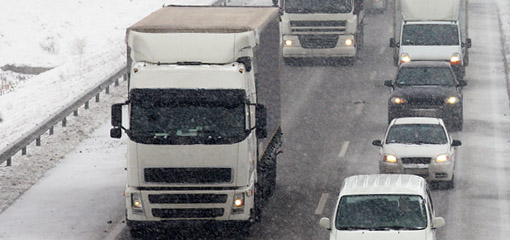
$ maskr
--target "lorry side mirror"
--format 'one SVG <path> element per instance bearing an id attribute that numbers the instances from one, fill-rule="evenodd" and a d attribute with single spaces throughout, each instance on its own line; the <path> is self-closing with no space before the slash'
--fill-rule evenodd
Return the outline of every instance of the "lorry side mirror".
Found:
<path id="1" fill-rule="evenodd" d="M 261 104 L 257 104 L 256 107 L 256 133 L 257 137 L 261 139 L 267 137 L 267 110 L 264 105 Z"/>
<path id="2" fill-rule="evenodd" d="M 459 83 L 458 84 L 459 87 L 462 87 L 467 86 L 467 82 L 464 80 L 458 80 Z"/>
<path id="3" fill-rule="evenodd" d="M 462 144 L 460 140 L 453 140 L 452 143 L 452 145 L 450 146 L 454 147 L 461 146 L 461 144 Z"/>
<path id="4" fill-rule="evenodd" d="M 122 133 L 121 128 L 113 128 L 111 129 L 110 130 L 110 137 L 113 138 L 121 138 Z"/>
<path id="5" fill-rule="evenodd" d="M 392 80 L 385 80 L 384 82 L 384 86 L 391 87 L 393 87 L 392 82 Z"/>
<path id="6" fill-rule="evenodd" d="M 119 104 L 113 104 L 111 108 L 111 125 L 116 128 L 120 128 L 122 125 L 122 106 L 125 104 L 121 103 L 117 103 Z"/>
<path id="7" fill-rule="evenodd" d="M 357 15 L 358 14 L 363 10 L 363 0 L 354 0 L 354 7 L 353 14 Z"/>
<path id="8" fill-rule="evenodd" d="M 467 38 L 465 43 L 463 43 L 463 47 L 470 48 L 471 48 L 472 42 L 471 43 L 471 38 Z"/>

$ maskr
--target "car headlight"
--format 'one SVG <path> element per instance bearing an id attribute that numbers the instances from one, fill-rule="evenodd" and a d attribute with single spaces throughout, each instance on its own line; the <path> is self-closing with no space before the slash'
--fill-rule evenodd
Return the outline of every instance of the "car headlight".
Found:
<path id="1" fill-rule="evenodd" d="M 396 97 L 392 97 L 391 100 L 392 103 L 397 104 L 401 104 L 406 103 L 406 100 L 404 98 Z"/>
<path id="2" fill-rule="evenodd" d="M 453 53 L 450 59 L 450 64 L 452 65 L 461 64 L 461 58 L 459 53 Z"/>
<path id="3" fill-rule="evenodd" d="M 406 63 L 411 61 L 411 60 L 410 56 L 406 53 L 402 53 L 400 57 L 400 63 Z"/>
<path id="4" fill-rule="evenodd" d="M 392 163 L 397 163 L 397 161 L 398 161 L 396 156 L 392 154 L 385 154 L 383 158 L 384 163 L 385 162 Z"/>
<path id="5" fill-rule="evenodd" d="M 445 99 L 445 103 L 451 104 L 451 105 L 455 104 L 459 102 L 459 98 L 455 97 L 456 96 L 452 96 L 450 97 L 449 97 Z"/>
<path id="6" fill-rule="evenodd" d="M 293 45 L 293 44 L 292 40 L 284 40 L 284 44 L 285 46 L 289 46 L 289 47 Z"/>
<path id="7" fill-rule="evenodd" d="M 352 46 L 354 42 L 354 40 L 350 38 L 349 38 L 345 40 L 344 43 L 346 46 Z"/>
<path id="8" fill-rule="evenodd" d="M 447 154 L 441 154 L 435 157 L 437 158 L 435 159 L 436 163 L 441 163 L 450 161 L 450 156 Z"/>

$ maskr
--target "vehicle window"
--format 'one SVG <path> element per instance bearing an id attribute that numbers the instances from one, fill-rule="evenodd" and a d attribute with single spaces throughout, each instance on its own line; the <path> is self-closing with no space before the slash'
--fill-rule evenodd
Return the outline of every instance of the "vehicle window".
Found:
<path id="1" fill-rule="evenodd" d="M 342 197 L 339 204 L 335 221 L 335 227 L 339 230 L 354 230 L 358 229 L 377 230 L 399 229 L 402 230 L 415 230 L 427 228 L 427 216 L 423 198 L 416 195 L 354 195 Z"/>
<path id="2" fill-rule="evenodd" d="M 390 127 L 387 136 L 386 140 L 386 144 L 396 143 L 413 144 L 446 144 L 448 140 L 444 129 L 441 125 L 435 124 L 398 124 Z"/>
<path id="3" fill-rule="evenodd" d="M 459 45 L 459 36 L 458 29 L 456 25 L 443 24 L 410 24 L 403 27 L 402 38 L 402 45 L 439 45 L 443 46 L 448 45 Z"/>
<path id="4" fill-rule="evenodd" d="M 448 68 L 419 67 L 410 67 L 406 68 L 404 67 L 399 70 L 396 80 L 395 84 L 398 86 L 407 86 L 430 85 L 455 86 L 455 80 L 453 72 Z"/>

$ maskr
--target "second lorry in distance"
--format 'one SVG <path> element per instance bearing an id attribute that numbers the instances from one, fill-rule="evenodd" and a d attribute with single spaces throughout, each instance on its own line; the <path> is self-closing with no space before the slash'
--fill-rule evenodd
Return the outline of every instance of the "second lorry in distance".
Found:
<path id="1" fill-rule="evenodd" d="M 281 51 L 278 8 L 269 7 L 247 7 L 167 6 L 156 11 L 127 29 L 128 67 L 130 73 L 127 102 L 112 105 L 112 137 L 120 138 L 122 128 L 128 136 L 127 173 L 127 183 L 125 191 L 127 225 L 135 232 L 151 223 L 182 223 L 211 221 L 231 224 L 244 231 L 257 219 L 264 202 L 274 193 L 276 181 L 276 159 L 281 147 L 280 84 L 279 70 L 281 59 Z M 127 105 L 129 125 L 122 125 L 123 105 Z"/>
<path id="2" fill-rule="evenodd" d="M 390 40 L 390 47 L 395 48 L 394 55 L 394 60 L 396 64 L 412 61 L 446 61 L 450 63 L 458 79 L 463 79 L 465 74 L 465 68 L 468 64 L 469 58 L 467 49 L 471 47 L 471 39 L 467 37 L 467 10 L 463 0 L 394 0 L 395 13 L 393 26 L 394 28 L 394 36 Z"/>

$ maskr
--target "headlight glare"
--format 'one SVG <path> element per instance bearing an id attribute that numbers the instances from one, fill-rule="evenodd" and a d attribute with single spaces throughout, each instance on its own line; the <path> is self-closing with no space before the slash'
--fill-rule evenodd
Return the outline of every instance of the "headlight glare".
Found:
<path id="1" fill-rule="evenodd" d="M 401 104 L 406 103 L 406 100 L 402 98 L 398 97 L 393 97 L 392 99 L 391 97 L 391 102 L 395 104 Z"/>
<path id="2" fill-rule="evenodd" d="M 344 43 L 345 43 L 346 46 L 350 46 L 353 45 L 354 41 L 354 40 L 349 38 L 347 39 L 346 39 Z"/>
<path id="3" fill-rule="evenodd" d="M 400 57 L 400 63 L 406 63 L 411 61 L 411 60 L 410 56 L 406 53 L 402 53 Z"/>
<path id="4" fill-rule="evenodd" d="M 449 155 L 445 154 L 441 154 L 436 157 L 436 162 L 439 163 L 448 162 L 450 159 Z"/>
<path id="5" fill-rule="evenodd" d="M 289 46 L 289 47 L 293 45 L 293 44 L 292 40 L 284 40 L 284 44 L 285 46 Z"/>
<path id="6" fill-rule="evenodd" d="M 397 163 L 397 157 L 395 155 L 389 154 L 385 154 L 383 160 L 384 162 L 393 163 Z"/>
<path id="7" fill-rule="evenodd" d="M 453 96 L 446 98 L 445 101 L 446 103 L 454 105 L 452 104 L 455 104 L 459 102 L 459 99 L 457 97 Z"/>
<path id="8" fill-rule="evenodd" d="M 452 54 L 452 55 L 450 59 L 450 64 L 452 65 L 461 64 L 461 58 L 459 53 L 456 53 Z"/>

